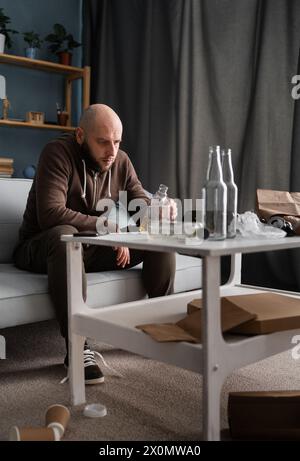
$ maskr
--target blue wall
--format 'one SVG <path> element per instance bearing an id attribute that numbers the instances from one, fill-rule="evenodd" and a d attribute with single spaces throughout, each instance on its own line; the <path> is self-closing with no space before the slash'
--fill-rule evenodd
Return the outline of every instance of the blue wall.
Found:
<path id="1" fill-rule="evenodd" d="M 21 32 L 34 31 L 41 34 L 42 38 L 51 32 L 54 23 L 60 23 L 64 25 L 69 33 L 73 34 L 75 40 L 81 42 L 82 16 L 82 0 L 1 0 L 0 6 L 4 8 L 4 13 L 11 18 L 11 27 L 21 33 L 12 36 L 14 44 L 10 51 L 6 49 L 6 53 L 24 56 L 25 43 Z M 31 110 L 45 112 L 47 121 L 56 121 L 56 102 L 64 103 L 64 80 L 60 75 L 0 64 L 0 74 L 6 78 L 6 91 L 11 104 L 9 116 L 13 118 L 20 118 L 25 119 L 26 112 Z M 60 134 L 60 132 L 27 128 L 8 128 L 0 126 L 0 156 L 9 156 L 15 159 L 15 170 L 14 177 L 22 177 L 24 167 L 31 164 L 36 165 L 42 148 L 47 142 Z M 73 116 L 72 124 L 76 124 L 81 111 L 81 80 L 72 85 L 74 93 L 72 102 Z M 44 42 L 38 58 L 57 62 L 57 58 L 46 49 L 48 44 Z M 74 49 L 72 65 L 81 66 L 82 58 L 82 47 Z M 0 101 L 0 117 L 2 117 L 2 105 Z"/>

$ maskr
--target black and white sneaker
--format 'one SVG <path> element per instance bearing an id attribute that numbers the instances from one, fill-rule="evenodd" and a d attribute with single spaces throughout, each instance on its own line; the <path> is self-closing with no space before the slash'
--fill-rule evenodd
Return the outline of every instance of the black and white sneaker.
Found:
<path id="1" fill-rule="evenodd" d="M 85 383 L 88 384 L 94 384 L 103 383 L 104 381 L 104 377 L 102 372 L 96 361 L 95 356 L 95 352 L 90 350 L 89 346 L 85 346 L 84 351 L 84 361 Z"/>
<path id="2" fill-rule="evenodd" d="M 104 382 L 104 377 L 102 372 L 99 366 L 96 361 L 95 357 L 95 353 L 98 354 L 97 352 L 91 350 L 89 346 L 85 343 L 83 353 L 84 365 L 85 383 L 90 385 L 102 383 Z M 64 360 L 64 364 L 65 368 L 68 368 L 68 353 Z M 61 381 L 65 383 L 66 378 Z"/>

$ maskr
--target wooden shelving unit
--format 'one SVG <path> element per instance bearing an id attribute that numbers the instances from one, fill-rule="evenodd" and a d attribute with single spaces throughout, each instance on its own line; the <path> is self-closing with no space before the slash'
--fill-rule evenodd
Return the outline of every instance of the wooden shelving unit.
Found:
<path id="1" fill-rule="evenodd" d="M 86 66 L 82 68 L 71 66 L 67 66 L 47 61 L 35 60 L 24 57 L 5 54 L 0 54 L 0 64 L 12 65 L 17 66 L 24 67 L 40 71 L 57 73 L 62 74 L 65 78 L 65 106 L 66 110 L 69 114 L 68 126 L 52 125 L 48 124 L 38 125 L 30 123 L 11 120 L 0 120 L 0 126 L 17 127 L 66 131 L 72 131 L 76 128 L 71 126 L 71 116 L 72 82 L 78 79 L 82 79 L 83 92 L 82 99 L 82 108 L 83 110 L 89 106 L 90 96 L 90 67 Z"/>
<path id="2" fill-rule="evenodd" d="M 76 127 L 70 126 L 63 126 L 52 124 L 47 124 L 45 123 L 40 125 L 27 122 L 16 121 L 12 120 L 6 120 L 0 119 L 0 126 L 13 127 L 27 128 L 44 129 L 51 130 L 70 131 L 74 131 Z"/>

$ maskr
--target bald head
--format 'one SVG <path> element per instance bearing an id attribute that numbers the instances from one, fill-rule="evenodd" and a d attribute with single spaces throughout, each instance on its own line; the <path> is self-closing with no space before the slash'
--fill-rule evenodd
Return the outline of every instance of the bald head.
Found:
<path id="1" fill-rule="evenodd" d="M 114 162 L 119 149 L 119 145 L 122 138 L 122 124 L 119 117 L 109 106 L 102 104 L 95 104 L 88 107 L 83 113 L 79 123 L 79 126 L 76 130 L 76 141 L 87 150 L 92 158 L 97 162 L 103 171 L 108 170 Z"/>
<path id="2" fill-rule="evenodd" d="M 122 125 L 121 121 L 119 117 L 113 109 L 106 105 L 102 104 L 95 104 L 88 107 L 83 113 L 80 120 L 79 125 L 85 132 L 87 135 L 92 132 L 99 130 L 103 126 L 108 128 L 117 129 L 122 132 Z"/>

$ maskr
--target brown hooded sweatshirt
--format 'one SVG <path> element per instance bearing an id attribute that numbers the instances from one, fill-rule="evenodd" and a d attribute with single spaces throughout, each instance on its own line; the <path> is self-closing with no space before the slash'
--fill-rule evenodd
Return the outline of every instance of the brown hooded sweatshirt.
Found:
<path id="1" fill-rule="evenodd" d="M 140 198 L 149 203 L 149 199 L 146 194 L 126 153 L 121 150 L 118 151 L 115 161 L 109 171 L 101 172 L 100 167 L 90 159 L 77 142 L 74 134 L 67 134 L 48 143 L 43 150 L 40 157 L 35 177 L 29 194 L 20 232 L 20 240 L 23 241 L 32 237 L 36 234 L 55 226 L 68 224 L 74 226 L 79 231 L 96 231 L 96 224 L 97 218 L 101 213 L 96 210 L 97 202 L 103 198 L 111 198 L 114 202 L 118 201 L 120 191 L 128 191 L 128 202 L 133 199 Z"/>

